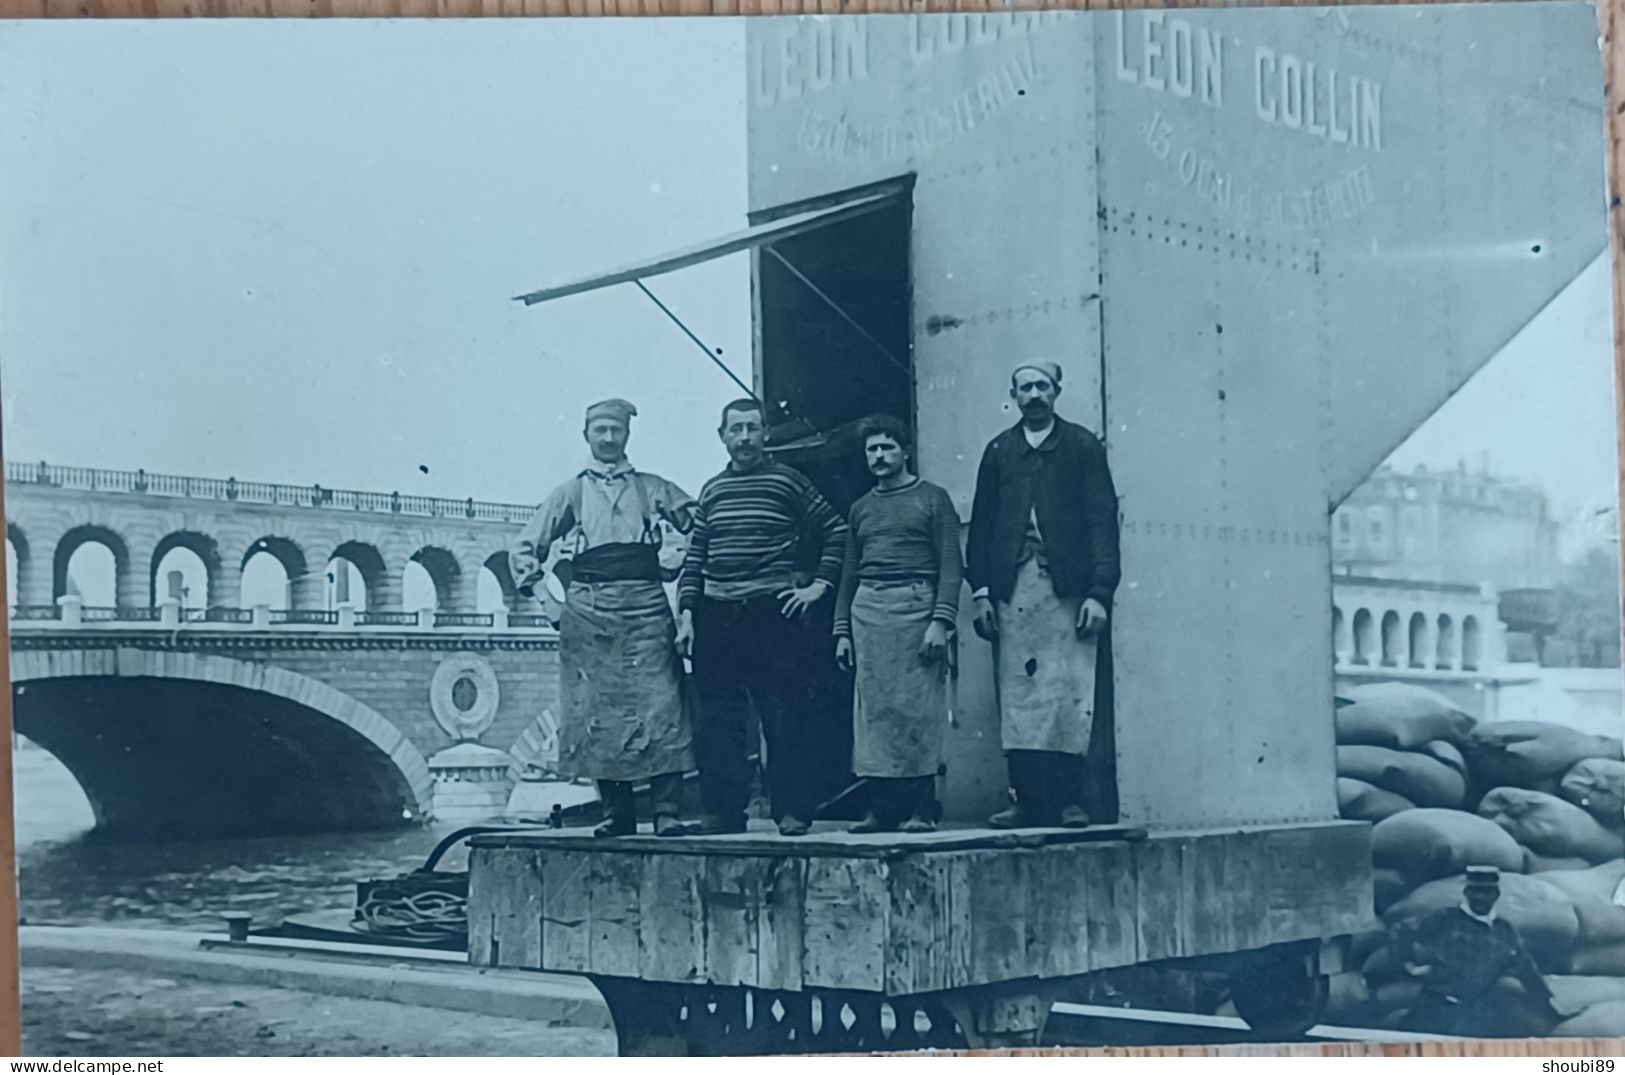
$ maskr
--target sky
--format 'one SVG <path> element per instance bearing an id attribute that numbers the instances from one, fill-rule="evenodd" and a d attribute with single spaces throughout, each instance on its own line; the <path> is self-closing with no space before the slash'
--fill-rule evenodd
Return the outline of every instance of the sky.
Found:
<path id="1" fill-rule="evenodd" d="M 1568 525 L 1567 544 L 1572 549 L 1596 538 L 1595 527 L 1618 508 L 1611 272 L 1606 254 L 1592 263 L 1391 456 L 1388 463 L 1408 470 L 1421 463 L 1432 469 L 1457 466 L 1458 460 L 1509 478 L 1538 484 L 1546 490 L 1555 514 Z"/>
<path id="2" fill-rule="evenodd" d="M 0 23 L 0 392 L 6 459 L 533 503 L 579 466 L 581 411 L 593 399 L 623 395 L 638 404 L 630 455 L 693 491 L 725 462 L 713 423 L 737 389 L 630 284 L 527 309 L 510 296 L 740 228 L 745 214 L 744 54 L 739 20 L 320 21 Z M 1453 466 L 1459 457 L 1544 486 L 1565 517 L 1615 503 L 1609 269 L 1599 261 L 1396 454 L 1397 465 Z M 748 382 L 750 342 L 748 257 L 742 254 L 651 282 L 655 291 Z"/>
<path id="3" fill-rule="evenodd" d="M 584 404 L 616 394 L 641 402 L 631 452 L 693 487 L 726 461 L 713 434 L 716 410 L 739 391 L 631 285 L 529 309 L 512 295 L 744 226 L 743 34 L 737 23 L 665 20 L 640 26 L 534 20 L 454 23 L 210 23 L 204 49 L 195 23 L 7 25 L 0 32 L 0 188 L 0 370 L 7 458 L 459 497 L 536 502 L 586 455 L 579 434 Z M 652 284 L 706 342 L 749 368 L 748 257 L 741 255 Z"/>

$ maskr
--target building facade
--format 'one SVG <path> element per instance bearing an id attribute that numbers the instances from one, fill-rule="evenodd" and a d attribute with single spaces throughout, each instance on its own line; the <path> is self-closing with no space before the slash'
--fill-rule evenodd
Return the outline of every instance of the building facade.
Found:
<path id="1" fill-rule="evenodd" d="M 1505 630 L 1498 617 L 1498 597 L 1492 587 L 1350 575 L 1334 576 L 1332 637 L 1335 657 L 1335 684 L 1340 691 L 1359 684 L 1383 682 L 1413 683 L 1434 689 L 1480 720 L 1496 720 L 1498 691 L 1505 684 L 1503 669 L 1506 658 Z"/>
<path id="2" fill-rule="evenodd" d="M 1462 463 L 1454 470 L 1431 470 L 1421 465 L 1407 473 L 1384 465 L 1333 513 L 1333 564 L 1337 574 L 1441 583 L 1489 584 L 1498 590 L 1555 587 L 1561 579 L 1560 524 L 1552 515 L 1545 493 L 1538 487 L 1505 481 L 1482 469 L 1474 471 Z"/>

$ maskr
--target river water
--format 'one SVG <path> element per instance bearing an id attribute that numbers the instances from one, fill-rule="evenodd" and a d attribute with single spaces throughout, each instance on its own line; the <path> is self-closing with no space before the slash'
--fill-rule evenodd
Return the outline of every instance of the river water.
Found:
<path id="1" fill-rule="evenodd" d="M 440 838 L 457 826 L 364 833 L 153 843 L 114 843 L 93 836 L 91 809 L 72 775 L 47 752 L 24 741 L 14 755 L 15 812 L 20 878 L 20 914 L 28 924 L 97 924 L 129 927 L 222 929 L 222 910 L 252 911 L 255 926 L 273 924 L 292 913 L 353 907 L 356 881 L 392 876 L 420 866 Z M 466 851 L 458 847 L 441 860 L 444 869 L 466 869 Z"/>

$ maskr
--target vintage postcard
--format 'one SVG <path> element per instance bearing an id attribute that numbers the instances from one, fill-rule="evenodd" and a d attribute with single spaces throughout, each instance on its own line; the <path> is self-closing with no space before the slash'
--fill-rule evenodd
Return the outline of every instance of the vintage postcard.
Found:
<path id="1" fill-rule="evenodd" d="M 1481 5 L 676 19 L 0 23 L 0 372 L 25 1053 L 38 1056 L 739 1055 L 1002 1047 L 1616 1037 L 1625 1033 L 1625 758 L 1622 754 L 1618 495 L 1602 55 L 1593 5 Z"/>

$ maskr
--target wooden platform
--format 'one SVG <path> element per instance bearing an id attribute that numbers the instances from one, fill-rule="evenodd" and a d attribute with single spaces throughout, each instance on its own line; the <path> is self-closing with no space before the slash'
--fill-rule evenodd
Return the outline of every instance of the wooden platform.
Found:
<path id="1" fill-rule="evenodd" d="M 830 857 L 891 859 L 920 853 L 955 850 L 1032 848 L 1054 844 L 1144 839 L 1144 828 L 1125 826 L 1096 826 L 1085 829 L 1045 828 L 1010 830 L 963 827 L 918 834 L 892 833 L 858 834 L 848 832 L 846 823 L 816 823 L 808 836 L 789 838 L 780 835 L 772 823 L 754 820 L 745 833 L 664 838 L 655 836 L 649 823 L 641 824 L 637 835 L 606 839 L 593 837 L 591 827 L 480 836 L 470 842 L 475 847 L 509 847 L 584 852 L 583 841 L 592 841 L 592 850 L 657 854 L 751 857 Z"/>
<path id="2" fill-rule="evenodd" d="M 595 839 L 585 832 L 504 834 L 475 838 L 470 853 L 470 957 L 477 964 L 689 984 L 747 986 L 770 990 L 835 989 L 902 995 L 972 987 L 1028 978 L 1058 978 L 1142 962 L 1219 954 L 1372 929 L 1369 825 L 1329 822 L 1224 832 L 1140 833 L 1130 830 L 950 830 L 918 836 L 860 836 L 832 831 L 792 840 L 770 831 L 725 837 Z"/>

